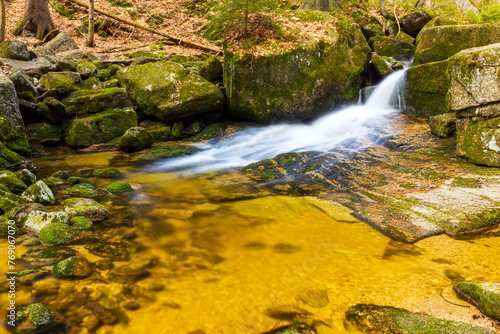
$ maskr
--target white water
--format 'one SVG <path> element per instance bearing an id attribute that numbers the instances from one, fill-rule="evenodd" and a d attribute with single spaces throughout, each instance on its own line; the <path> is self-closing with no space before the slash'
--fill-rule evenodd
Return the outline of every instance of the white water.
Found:
<path id="1" fill-rule="evenodd" d="M 314 151 L 319 152 L 328 152 L 341 145 L 356 150 L 366 147 L 365 140 L 387 121 L 386 116 L 400 111 L 392 107 L 401 87 L 406 70 L 402 70 L 393 73 L 381 82 L 372 93 L 365 104 L 360 104 L 333 111 L 319 118 L 310 124 L 280 124 L 241 130 L 231 139 L 215 144 L 198 144 L 203 150 L 193 155 L 171 159 L 157 164 L 154 169 L 161 170 L 179 170 L 191 174 L 245 166 L 254 162 L 274 157 L 281 153 Z"/>

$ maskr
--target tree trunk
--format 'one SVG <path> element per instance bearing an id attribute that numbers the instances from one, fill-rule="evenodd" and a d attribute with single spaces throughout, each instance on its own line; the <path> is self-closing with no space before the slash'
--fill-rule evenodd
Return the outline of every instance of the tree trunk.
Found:
<path id="1" fill-rule="evenodd" d="M 89 0 L 89 15 L 87 43 L 88 48 L 89 47 L 93 47 L 94 45 L 94 0 Z"/>
<path id="2" fill-rule="evenodd" d="M 395 21 L 395 17 L 390 13 L 387 10 L 385 4 L 385 0 L 379 0 L 380 12 L 383 17 L 389 20 L 391 20 Z"/>
<path id="3" fill-rule="evenodd" d="M 342 2 L 342 0 L 333 0 L 332 3 L 332 4 L 334 7 L 339 9 L 343 7 Z"/>
<path id="4" fill-rule="evenodd" d="M 330 11 L 330 5 L 329 0 L 318 0 L 317 7 L 318 7 L 317 10 L 324 11 Z"/>
<path id="5" fill-rule="evenodd" d="M 5 37 L 6 16 L 5 11 L 5 0 L 0 0 L 0 42 L 4 41 Z"/>
<path id="6" fill-rule="evenodd" d="M 51 17 L 50 12 L 48 6 L 48 0 L 26 0 L 23 18 L 18 22 L 16 26 L 12 32 L 14 35 L 18 35 L 24 30 L 29 30 L 36 34 L 36 37 L 41 40 L 50 32 L 56 29 L 56 27 Z"/>

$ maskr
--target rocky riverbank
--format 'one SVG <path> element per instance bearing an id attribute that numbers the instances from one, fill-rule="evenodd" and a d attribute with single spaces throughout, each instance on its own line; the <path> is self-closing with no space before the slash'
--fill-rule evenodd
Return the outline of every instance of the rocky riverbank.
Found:
<path id="1" fill-rule="evenodd" d="M 409 244 L 443 233 L 453 238 L 475 238 L 499 226 L 499 148 L 497 123 L 499 47 L 493 33 L 498 25 L 453 25 L 425 10 L 417 10 L 403 21 L 404 34 L 373 23 L 359 24 L 347 18 L 306 11 L 294 18 L 324 23 L 324 38 L 309 38 L 303 45 L 273 54 L 257 56 L 241 54 L 241 50 L 227 49 L 223 59 L 208 55 L 189 58 L 140 52 L 127 59 L 110 61 L 79 50 L 69 34 L 61 33 L 46 45 L 30 50 L 19 40 L 0 43 L 0 62 L 8 76 L 0 72 L 0 103 L 1 113 L 0 154 L 0 201 L 2 237 L 15 236 L 18 244 L 33 248 L 20 255 L 24 269 L 14 275 L 20 284 L 35 287 L 34 296 L 53 296 L 40 303 L 28 303 L 20 308 L 15 320 L 20 329 L 28 331 L 58 330 L 69 323 L 75 331 L 103 331 L 127 322 L 126 310 L 139 310 L 138 299 L 147 298 L 166 288 L 152 279 L 159 259 L 146 257 L 134 231 L 102 238 L 118 227 L 134 227 L 131 203 L 148 210 L 130 199 L 130 194 L 155 197 L 154 189 L 142 194 L 140 185 L 119 180 L 124 174 L 116 168 L 80 170 L 77 175 L 61 169 L 42 178 L 27 157 L 56 152 L 120 151 L 111 159 L 113 167 L 127 168 L 134 164 L 195 153 L 199 149 L 188 144 L 205 140 L 224 141 L 239 129 L 256 124 L 244 121 L 268 123 L 280 120 L 309 120 L 334 107 L 357 100 L 357 91 L 369 80 L 377 81 L 402 66 L 401 62 L 415 56 L 414 66 L 408 70 L 405 92 L 407 115 L 392 115 L 390 124 L 376 131 L 362 152 L 340 147 L 324 155 L 316 152 L 285 153 L 227 173 L 213 173 L 202 191 L 179 198 L 193 210 L 170 209 L 162 214 L 176 221 L 159 231 L 167 236 L 183 226 L 182 219 L 201 217 L 235 201 L 294 195 L 337 221 L 363 221 L 397 242 Z M 460 279 L 454 281 L 456 292 L 492 320 L 481 321 L 480 326 L 438 319 L 392 306 L 364 304 L 353 306 L 346 311 L 346 326 L 366 332 L 389 333 L 416 331 L 491 333 L 499 326 L 499 283 Z M 224 260 L 218 253 L 218 232 L 213 235 L 192 233 L 193 248 L 177 253 L 184 245 L 169 245 L 170 255 L 184 258 L 171 267 L 162 262 L 172 277 L 196 270 L 213 269 Z M 267 333 L 313 333 L 326 322 L 304 308 L 279 306 L 265 310 L 266 317 L 287 322 Z M 56 282 L 67 279 L 84 285 L 85 279 L 115 283 L 119 293 L 114 294 L 82 289 L 68 297 Z M 330 303 L 323 290 L 299 297 L 307 306 L 323 308 Z M 275 254 L 294 254 L 302 247 L 284 241 L 273 246 Z M 44 285 L 46 276 L 57 280 Z M 86 305 L 72 310 L 71 305 Z"/>

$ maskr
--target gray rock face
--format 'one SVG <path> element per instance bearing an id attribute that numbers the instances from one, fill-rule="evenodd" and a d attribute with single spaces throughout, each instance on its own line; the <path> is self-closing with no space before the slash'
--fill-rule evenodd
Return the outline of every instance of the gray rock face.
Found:
<path id="1" fill-rule="evenodd" d="M 7 76 L 0 71 L 0 116 L 5 117 L 10 120 L 15 128 L 19 131 L 24 132 L 24 124 L 19 108 L 19 100 L 18 100 L 14 84 Z"/>
<path id="2" fill-rule="evenodd" d="M 66 32 L 60 32 L 58 35 L 43 47 L 37 47 L 34 51 L 38 56 L 53 55 L 67 51 L 74 50 L 78 50 L 79 48 L 74 39 Z"/>
<path id="3" fill-rule="evenodd" d="M 19 67 L 15 67 L 13 68 L 12 68 L 9 74 L 9 78 L 14 84 L 17 92 L 32 92 L 35 97 L 39 95 L 37 89 L 29 79 L 29 78 Z"/>
<path id="4" fill-rule="evenodd" d="M 401 22 L 403 27 L 403 29 L 406 33 L 415 38 L 423 27 L 430 21 L 431 21 L 432 17 L 426 13 L 423 9 L 419 9 L 402 18 Z"/>
<path id="5" fill-rule="evenodd" d="M 5 58 L 21 60 L 26 60 L 24 61 L 30 60 L 30 55 L 28 51 L 26 43 L 19 41 L 5 41 L 0 44 L 0 58 Z"/>
<path id="6" fill-rule="evenodd" d="M 0 64 L 5 65 L 11 67 L 19 67 L 22 71 L 27 72 L 33 72 L 38 71 L 42 73 L 47 73 L 56 70 L 56 66 L 46 59 L 42 57 L 31 61 L 25 61 L 10 59 L 0 58 Z"/>

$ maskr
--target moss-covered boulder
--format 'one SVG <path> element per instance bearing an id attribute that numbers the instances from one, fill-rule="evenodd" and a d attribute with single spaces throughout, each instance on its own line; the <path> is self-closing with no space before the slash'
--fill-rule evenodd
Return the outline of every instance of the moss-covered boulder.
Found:
<path id="1" fill-rule="evenodd" d="M 89 219 L 94 222 L 103 221 L 109 217 L 109 213 L 107 209 L 101 204 L 97 202 L 92 199 L 86 198 L 72 198 L 66 200 L 62 203 L 64 211 L 70 215 L 70 217 L 79 216 L 85 217 Z"/>
<path id="2" fill-rule="evenodd" d="M 384 77 L 398 69 L 402 69 L 403 65 L 393 58 L 392 57 L 380 56 L 376 54 L 373 54 L 372 58 L 372 62 L 375 68 L 375 70 L 379 76 L 383 78 Z"/>
<path id="3" fill-rule="evenodd" d="M 12 236 L 21 234 L 20 230 L 19 229 L 16 225 L 14 221 L 8 219 L 2 216 L 0 216 L 0 237 L 6 237 L 10 235 Z"/>
<path id="4" fill-rule="evenodd" d="M 410 60 L 414 56 L 416 48 L 415 45 L 396 38 L 381 36 L 377 36 L 370 39 L 370 44 L 375 53 L 381 56 L 385 56 L 392 57 L 397 60 Z"/>
<path id="5" fill-rule="evenodd" d="M 418 45 L 419 42 L 422 34 L 426 29 L 439 26 L 452 25 L 459 25 L 459 23 L 458 22 L 444 17 L 439 16 L 434 18 L 425 25 L 422 29 L 417 36 L 415 40 L 415 45 Z"/>
<path id="6" fill-rule="evenodd" d="M 87 178 L 83 177 L 76 177 L 72 176 L 74 177 L 68 177 L 67 182 L 67 183 L 72 185 L 86 183 L 90 183 L 90 182 Z"/>
<path id="7" fill-rule="evenodd" d="M 213 56 L 212 56 L 208 58 L 207 58 L 201 65 L 199 69 L 199 75 L 208 81 L 213 82 L 221 78 L 222 74 L 222 66 L 221 61 L 217 58 Z"/>
<path id="8" fill-rule="evenodd" d="M 28 186 L 29 186 L 36 182 L 37 180 L 36 176 L 31 172 L 27 169 L 25 168 L 16 172 L 15 171 L 15 175 Z"/>
<path id="9" fill-rule="evenodd" d="M 66 170 L 59 170 L 54 172 L 49 176 L 52 178 L 61 179 L 63 180 L 67 180 L 70 176 L 70 172 Z"/>
<path id="10" fill-rule="evenodd" d="M 143 149 L 151 146 L 154 142 L 154 138 L 150 132 L 146 129 L 142 127 L 132 127 L 125 132 L 121 138 L 119 143 L 119 147 L 121 151 L 129 153 L 139 151 Z"/>
<path id="11" fill-rule="evenodd" d="M 42 145 L 54 145 L 58 144 L 61 140 L 63 133 L 62 127 L 59 125 L 44 122 L 42 123 L 34 123 L 26 125 L 26 135 L 28 140 L 39 143 Z"/>
<path id="12" fill-rule="evenodd" d="M 54 312 L 49 308 L 41 303 L 34 303 L 27 306 L 22 306 L 17 309 L 16 315 L 16 319 L 21 321 L 28 320 L 32 323 L 28 327 L 34 326 L 33 330 L 41 331 L 48 330 L 50 331 L 51 327 L 57 318 Z"/>
<path id="13" fill-rule="evenodd" d="M 24 162 L 24 158 L 15 152 L 11 151 L 4 143 L 0 142 L 0 166 L 4 166 L 20 164 Z"/>
<path id="14" fill-rule="evenodd" d="M 492 24 L 465 25 L 443 26 L 437 26 L 424 29 L 420 36 L 414 60 L 414 64 L 422 64 L 430 62 L 442 61 L 450 57 L 463 50 L 475 47 L 483 46 L 500 42 L 500 24 L 496 23 Z"/>
<path id="15" fill-rule="evenodd" d="M 152 116 L 164 121 L 169 121 L 194 115 L 219 110 L 223 107 L 224 99 L 222 92 L 213 84 L 195 73 L 191 73 L 183 66 L 177 63 L 165 61 L 130 66 L 118 72 L 117 76 L 122 86 L 126 88 L 128 94 L 144 114 Z"/>
<path id="16" fill-rule="evenodd" d="M 95 176 L 105 178 L 119 179 L 124 177 L 122 173 L 119 170 L 115 168 L 104 168 L 102 169 L 96 169 L 92 171 L 92 174 Z"/>
<path id="17" fill-rule="evenodd" d="M 162 142 L 170 140 L 171 136 L 171 126 L 167 125 L 167 124 L 160 121 L 155 121 L 147 120 L 140 123 L 140 126 L 146 129 L 150 132 L 153 137 L 155 142 Z"/>
<path id="18" fill-rule="evenodd" d="M 126 92 L 123 88 L 116 87 L 112 88 L 95 90 L 89 89 L 76 91 L 71 94 L 61 102 L 66 106 L 66 113 L 70 116 L 77 116 L 79 117 L 86 116 L 104 111 L 110 109 L 131 107 L 131 103 L 128 99 Z"/>
<path id="19" fill-rule="evenodd" d="M 500 58 L 500 43 L 461 51 L 449 59 L 450 86 L 447 97 L 448 109 L 457 113 L 457 155 L 465 156 L 470 162 L 492 166 L 500 166 Z"/>
<path id="20" fill-rule="evenodd" d="M 50 89 L 55 89 L 59 97 L 63 97 L 73 92 L 76 88 L 75 82 L 71 79 L 63 75 L 51 72 L 44 75 L 40 78 L 40 82 L 45 88 Z"/>
<path id="21" fill-rule="evenodd" d="M 6 214 L 20 205 L 26 203 L 26 201 L 22 198 L 21 197 L 14 194 L 9 191 L 4 187 L 0 187 L 0 211 Z"/>
<path id="22" fill-rule="evenodd" d="M 6 58 L 26 61 L 30 60 L 30 55 L 26 43 L 21 41 L 13 40 L 6 40 L 0 43 L 0 58 Z"/>
<path id="23" fill-rule="evenodd" d="M 130 109 L 116 109 L 109 110 L 86 117 L 73 119 L 69 123 L 64 134 L 66 143 L 71 146 L 76 147 L 86 147 L 95 144 L 108 142 L 124 133 L 128 129 L 137 125 L 137 116 L 134 110 Z"/>
<path id="24" fill-rule="evenodd" d="M 39 233 L 39 239 L 46 245 L 51 246 L 63 244 L 68 242 L 79 234 L 79 230 L 73 228 L 67 224 L 55 222 L 47 225 L 42 228 Z"/>
<path id="25" fill-rule="evenodd" d="M 87 78 L 92 77 L 97 75 L 98 69 L 96 65 L 94 63 L 90 62 L 83 62 L 79 64 L 78 64 L 76 69 L 78 73 L 80 73 L 83 78 Z"/>
<path id="26" fill-rule="evenodd" d="M 70 219 L 70 225 L 77 229 L 86 230 L 92 229 L 93 225 L 93 222 L 89 219 L 85 217 L 81 216 L 76 216 Z"/>
<path id="27" fill-rule="evenodd" d="M 406 83 L 404 91 L 407 111 L 412 115 L 419 117 L 427 118 L 431 116 L 443 114 L 448 112 L 446 96 L 450 85 L 450 79 L 448 73 L 448 61 L 442 61 L 431 63 L 410 67 L 406 74 Z"/>
<path id="28" fill-rule="evenodd" d="M 10 191 L 16 193 L 20 193 L 26 190 L 27 188 L 26 184 L 21 180 L 13 173 L 8 171 L 0 171 L 0 185 L 2 185 Z"/>
<path id="29" fill-rule="evenodd" d="M 101 196 L 101 195 L 98 189 L 94 186 L 88 183 L 82 183 L 80 184 L 76 184 L 69 188 L 65 191 L 65 194 L 72 196 L 90 198 L 97 198 Z"/>
<path id="30" fill-rule="evenodd" d="M 22 195 L 22 198 L 26 199 L 29 202 L 34 202 L 44 204 L 54 204 L 56 200 L 52 191 L 43 181 L 40 180 L 35 183 L 31 185 L 26 189 Z"/>
<path id="31" fill-rule="evenodd" d="M 493 334 L 494 332 L 485 328 L 472 325 L 465 323 L 436 318 L 423 314 L 415 313 L 402 309 L 392 307 L 363 304 L 359 304 L 349 308 L 346 314 L 346 324 L 349 329 L 355 329 L 365 333 L 390 334 L 404 334 L 408 333 L 417 334 L 426 334 L 430 333 L 437 334 L 465 333 L 470 334 Z"/>
<path id="32" fill-rule="evenodd" d="M 105 187 L 105 191 L 106 190 L 114 194 L 122 193 L 132 191 L 132 188 L 130 184 L 124 181 L 117 181 Z"/>
<path id="33" fill-rule="evenodd" d="M 34 210 L 29 213 L 25 219 L 23 227 L 31 231 L 38 233 L 46 226 L 52 223 L 68 224 L 69 218 L 68 214 L 64 212 L 60 211 L 56 212 L 49 212 Z"/>
<path id="34" fill-rule="evenodd" d="M 0 73 L 0 141 L 4 142 L 10 149 L 21 154 L 30 154 L 29 146 L 26 140 L 24 133 L 25 128 L 23 119 L 19 107 L 19 100 L 18 100 L 14 84 L 1 70 Z M 13 142 L 13 145 L 18 146 L 14 149 L 9 142 Z"/>
<path id="35" fill-rule="evenodd" d="M 470 302 L 480 309 L 482 313 L 495 320 L 500 321 L 500 283 L 469 281 L 465 281 L 457 284 L 454 288 L 458 295 Z"/>
<path id="36" fill-rule="evenodd" d="M 103 83 L 96 77 L 91 77 L 89 78 L 84 80 L 77 85 L 79 89 L 84 90 L 99 90 L 105 88 L 103 85 Z"/>
<path id="37" fill-rule="evenodd" d="M 90 276 L 92 273 L 92 268 L 90 264 L 85 257 L 78 256 L 73 256 L 58 262 L 53 267 L 53 272 L 56 277 L 76 277 L 81 278 Z"/>
<path id="38" fill-rule="evenodd" d="M 224 62 L 224 81 L 228 102 L 228 113 L 231 118 L 242 120 L 250 120 L 266 123 L 277 119 L 292 120 L 304 120 L 320 115 L 331 107 L 338 106 L 348 101 L 356 101 L 363 74 L 367 68 L 370 58 L 370 49 L 358 25 L 347 19 L 340 19 L 336 27 L 337 32 L 330 30 L 328 36 L 320 40 L 314 40 L 307 44 L 282 53 L 265 56 L 241 56 L 226 51 Z"/>
<path id="39" fill-rule="evenodd" d="M 64 104 L 55 98 L 53 97 L 46 97 L 43 101 L 44 104 L 49 108 L 50 112 L 54 113 L 60 117 L 65 117 L 66 115 L 66 108 Z"/>
<path id="40" fill-rule="evenodd" d="M 454 134 L 456 130 L 456 113 L 447 113 L 439 115 L 435 116 L 431 116 L 429 119 L 430 127 L 432 133 L 440 137 L 447 138 Z"/>

